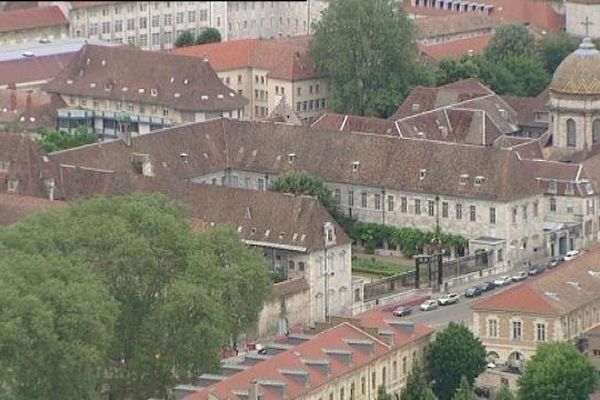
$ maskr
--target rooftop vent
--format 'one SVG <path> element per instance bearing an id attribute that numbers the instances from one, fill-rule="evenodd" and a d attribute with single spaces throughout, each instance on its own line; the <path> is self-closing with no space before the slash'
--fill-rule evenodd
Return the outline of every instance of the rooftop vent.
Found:
<path id="1" fill-rule="evenodd" d="M 230 92 L 229 95 L 230 97 L 234 97 L 236 95 L 232 92 Z"/>
<path id="2" fill-rule="evenodd" d="M 86 63 L 88 66 L 91 62 L 91 59 L 89 58 L 86 59 Z"/>
<path id="3" fill-rule="evenodd" d="M 189 157 L 188 153 L 180 153 L 180 158 L 182 162 L 187 163 L 189 159 Z"/>
<path id="4" fill-rule="evenodd" d="M 593 277 L 599 277 L 600 279 L 600 271 L 596 271 L 588 270 L 588 273 Z"/>
<path id="5" fill-rule="evenodd" d="M 268 238 L 270 234 L 270 229 L 267 229 L 265 232 L 265 238 Z"/>
<path id="6" fill-rule="evenodd" d="M 420 169 L 419 173 L 419 177 L 420 181 L 424 180 L 426 176 L 427 170 L 425 169 Z"/>
<path id="7" fill-rule="evenodd" d="M 186 78 L 186 80 L 185 78 L 183 82 L 186 86 L 189 82 L 189 79 Z"/>
<path id="8" fill-rule="evenodd" d="M 300 240 L 302 242 L 304 242 L 306 238 L 306 234 L 302 234 Z"/>
<path id="9" fill-rule="evenodd" d="M 128 91 L 128 87 L 126 86 L 125 85 L 122 89 L 123 92 L 127 92 Z"/>
<path id="10" fill-rule="evenodd" d="M 73 80 L 72 79 L 68 79 L 67 82 L 67 84 L 72 85 L 73 84 Z"/>
<path id="11" fill-rule="evenodd" d="M 102 60 L 101 63 L 102 66 L 105 66 L 106 64 L 106 60 Z"/>
<path id="12" fill-rule="evenodd" d="M 174 93 L 174 97 L 177 98 L 181 97 L 180 96 L 180 94 L 181 93 L 178 92 Z"/>
<path id="13" fill-rule="evenodd" d="M 566 283 L 576 289 L 579 290 L 581 289 L 580 283 L 579 282 L 571 281 L 567 281 Z"/>
<path id="14" fill-rule="evenodd" d="M 305 365 L 320 369 L 323 372 L 327 375 L 330 375 L 331 369 L 331 365 L 328 359 L 305 359 L 301 361 L 305 364 Z"/>
<path id="15" fill-rule="evenodd" d="M 422 139 L 426 138 L 426 136 L 424 132 L 420 131 L 416 133 L 417 138 Z"/>
<path id="16" fill-rule="evenodd" d="M 223 99 L 224 97 L 224 95 L 222 94 L 218 94 L 217 97 L 219 99 Z"/>
<path id="17" fill-rule="evenodd" d="M 402 332 L 407 335 L 412 335 L 414 332 L 415 326 L 413 322 L 412 321 L 400 320 L 386 320 L 385 322 L 392 327 L 396 329 L 398 329 Z"/>
<path id="18" fill-rule="evenodd" d="M 266 345 L 266 354 L 269 355 L 275 355 L 281 353 L 294 347 L 293 345 L 282 343 L 270 343 Z"/>
<path id="19" fill-rule="evenodd" d="M 145 93 L 145 89 L 144 88 L 140 88 L 139 90 L 138 88 L 138 93 L 143 94 Z"/>
<path id="20" fill-rule="evenodd" d="M 300 369 L 279 369 L 279 372 L 287 377 L 291 378 L 297 381 L 302 385 L 307 385 L 309 380 L 309 375 L 308 371 Z"/>
<path id="21" fill-rule="evenodd" d="M 557 293 L 553 292 L 545 292 L 544 294 L 554 300 L 557 301 L 559 300 L 559 297 Z"/>
<path id="22" fill-rule="evenodd" d="M 352 164 L 352 170 L 353 172 L 357 172 L 358 171 L 360 166 L 360 162 L 358 161 L 353 161 Z"/>
<path id="23" fill-rule="evenodd" d="M 296 241 L 298 238 L 298 233 L 294 233 L 292 239 L 294 241 Z"/>
<path id="24" fill-rule="evenodd" d="M 344 339 L 344 342 L 353 347 L 355 347 L 360 350 L 367 353 L 372 354 L 374 349 L 374 343 L 372 340 L 362 339 Z"/>
<path id="25" fill-rule="evenodd" d="M 90 82 L 90 88 L 95 88 L 97 86 L 96 83 L 92 82 L 91 84 Z"/>
<path id="26" fill-rule="evenodd" d="M 418 103 L 413 103 L 411 108 L 412 110 L 412 112 L 418 112 L 420 109 L 420 104 Z"/>
<path id="27" fill-rule="evenodd" d="M 352 364 L 353 360 L 353 352 L 349 350 L 343 349 L 333 349 L 329 348 L 331 349 L 323 349 L 323 352 L 330 356 L 336 357 L 338 359 L 344 363 L 344 364 L 348 365 Z"/>
<path id="28" fill-rule="evenodd" d="M 175 79 L 172 75 L 170 78 L 170 82 L 171 84 L 174 83 Z"/>
<path id="29" fill-rule="evenodd" d="M 201 100 L 208 100 L 208 95 L 201 95 Z"/>

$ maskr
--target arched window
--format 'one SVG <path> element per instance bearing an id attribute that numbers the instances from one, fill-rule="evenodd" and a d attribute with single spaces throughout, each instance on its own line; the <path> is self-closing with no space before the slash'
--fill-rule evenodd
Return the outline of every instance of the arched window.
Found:
<path id="1" fill-rule="evenodd" d="M 593 123 L 593 131 L 592 142 L 593 144 L 600 143 L 600 119 L 595 119 Z"/>
<path id="2" fill-rule="evenodd" d="M 572 119 L 568 119 L 567 122 L 567 146 L 570 147 L 576 147 L 576 124 L 574 120 Z"/>

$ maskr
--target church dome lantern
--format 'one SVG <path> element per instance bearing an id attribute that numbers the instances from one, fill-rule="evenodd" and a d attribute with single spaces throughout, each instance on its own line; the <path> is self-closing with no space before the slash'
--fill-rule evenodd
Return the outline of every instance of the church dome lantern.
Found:
<path id="1" fill-rule="evenodd" d="M 567 94 L 580 95 L 600 95 L 600 53 L 589 37 L 585 37 L 582 41 L 578 49 L 563 60 L 556 70 L 550 85 L 550 89 L 555 92 Z"/>

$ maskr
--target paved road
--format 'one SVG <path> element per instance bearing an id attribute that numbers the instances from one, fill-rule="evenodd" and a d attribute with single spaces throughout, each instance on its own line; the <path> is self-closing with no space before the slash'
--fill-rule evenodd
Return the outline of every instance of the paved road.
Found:
<path id="1" fill-rule="evenodd" d="M 429 311 L 421 311 L 417 306 L 413 308 L 413 314 L 403 318 L 410 321 L 429 325 L 436 328 L 445 325 L 451 321 L 458 322 L 463 322 L 469 327 L 471 327 L 472 321 L 472 315 L 471 304 L 491 295 L 495 294 L 522 283 L 523 282 L 516 282 L 504 287 L 493 290 L 485 293 L 479 297 L 471 298 L 464 297 L 464 293 L 468 288 L 484 282 L 493 280 L 503 275 L 515 275 L 523 269 L 515 269 L 508 272 L 490 276 L 477 280 L 469 282 L 468 284 L 454 287 L 449 290 L 460 294 L 460 301 L 456 304 L 444 306 L 439 306 L 437 309 Z M 433 296 L 434 299 L 442 296 L 437 293 Z"/>

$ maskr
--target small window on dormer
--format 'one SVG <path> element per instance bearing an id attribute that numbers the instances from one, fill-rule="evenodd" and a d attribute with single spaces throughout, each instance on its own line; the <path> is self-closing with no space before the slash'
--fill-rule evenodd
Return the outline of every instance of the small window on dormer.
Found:
<path id="1" fill-rule="evenodd" d="M 288 155 L 288 159 L 290 163 L 293 163 L 295 161 L 296 155 L 295 153 L 289 153 Z"/>
<path id="2" fill-rule="evenodd" d="M 8 180 L 7 184 L 7 188 L 8 192 L 16 192 L 17 190 L 18 185 L 19 181 L 17 180 Z"/>
<path id="3" fill-rule="evenodd" d="M 556 180 L 551 180 L 549 183 L 549 187 L 548 189 L 550 193 L 556 193 L 557 191 L 557 184 Z"/>
<path id="4" fill-rule="evenodd" d="M 419 178 L 421 181 L 425 179 L 427 170 L 425 169 L 420 169 L 419 174 Z"/>
<path id="5" fill-rule="evenodd" d="M 327 230 L 327 242 L 329 243 L 333 242 L 334 235 L 334 231 L 333 228 Z"/>
<path id="6" fill-rule="evenodd" d="M 468 183 L 469 175 L 467 174 L 461 174 L 459 178 L 459 183 L 462 185 L 466 185 L 467 181 Z"/>
<path id="7" fill-rule="evenodd" d="M 485 179 L 483 176 L 476 176 L 474 179 L 475 186 L 479 186 L 484 183 Z"/>
<path id="8" fill-rule="evenodd" d="M 10 161 L 0 161 L 0 171 L 3 172 L 7 172 L 10 166 Z"/>
<path id="9" fill-rule="evenodd" d="M 566 194 L 570 195 L 574 193 L 574 186 L 572 182 L 567 182 L 566 185 L 565 194 Z"/>
<path id="10" fill-rule="evenodd" d="M 360 166 L 360 162 L 358 161 L 354 161 L 352 164 L 352 170 L 353 172 L 357 172 L 358 171 Z"/>
<path id="11" fill-rule="evenodd" d="M 156 97 L 157 95 L 157 89 L 151 89 L 151 96 Z"/>

